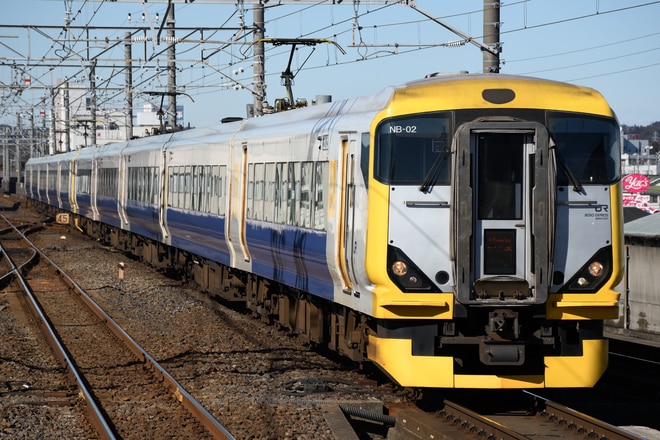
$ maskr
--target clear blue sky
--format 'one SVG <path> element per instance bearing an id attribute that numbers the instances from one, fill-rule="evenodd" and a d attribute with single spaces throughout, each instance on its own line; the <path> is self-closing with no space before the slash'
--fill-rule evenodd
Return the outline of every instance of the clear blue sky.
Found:
<path id="1" fill-rule="evenodd" d="M 647 125 L 660 119 L 660 1 L 628 0 L 511 0 L 501 8 L 502 73 L 535 76 L 593 87 L 603 93 L 623 123 L 629 125 Z M 293 95 L 311 100 L 317 95 L 332 95 L 334 100 L 376 93 L 386 87 L 422 77 L 431 72 L 482 71 L 482 54 L 478 47 L 468 44 L 458 47 L 440 46 L 462 39 L 413 9 L 400 5 L 361 5 L 356 9 L 350 0 L 344 0 L 344 5 L 302 5 L 269 7 L 266 11 L 266 38 L 328 38 L 336 41 L 347 53 L 343 55 L 330 44 L 317 45 L 315 51 L 303 46 L 294 55 L 292 68 L 296 75 Z M 177 83 L 194 101 L 182 96 L 178 101 L 185 106 L 185 120 L 195 126 L 212 124 L 225 116 L 245 116 L 245 104 L 253 102 L 250 91 L 230 88 L 225 74 L 250 88 L 252 81 L 251 35 L 240 45 L 232 45 L 212 56 L 206 66 L 199 59 L 232 38 L 234 30 L 203 35 L 214 41 L 203 46 L 188 42 L 177 47 L 177 58 L 180 62 Z M 69 40 L 58 30 L 43 30 L 49 38 L 34 30 L 1 28 L 0 36 L 0 80 L 4 86 L 16 80 L 9 65 L 25 66 L 26 57 L 35 62 L 44 57 L 52 64 L 66 56 L 69 67 L 28 67 L 32 86 L 53 84 L 57 78 L 74 76 L 85 83 L 80 66 L 86 50 L 80 30 L 72 32 Z M 143 24 L 141 17 L 145 9 L 141 3 L 64 1 L 60 0 L 4 1 L 0 25 L 64 26 L 66 6 L 70 6 L 74 25 L 133 27 Z M 473 38 L 481 39 L 483 0 L 417 0 L 418 7 Z M 176 24 L 181 27 L 239 27 L 240 16 L 234 5 L 175 2 Z M 279 77 L 288 62 L 289 48 L 266 46 L 267 96 L 270 103 L 286 94 Z M 122 43 L 102 55 L 117 67 L 97 70 L 97 85 L 120 88 L 124 86 L 123 66 L 124 48 Z M 162 90 L 167 81 L 165 73 L 135 69 L 134 81 L 140 84 L 137 91 Z M 90 35 L 98 40 L 90 50 L 94 55 L 104 50 L 104 37 L 111 43 L 124 35 L 125 30 L 93 30 Z M 0 122 L 14 123 L 17 109 L 6 97 L 4 88 Z M 165 49 L 166 45 L 133 45 L 133 57 L 143 58 Z M 42 89 L 24 92 L 18 105 L 36 106 L 45 93 Z M 167 4 L 151 0 L 144 6 L 155 25 L 157 12 L 162 20 Z M 106 107 L 121 107 L 123 96 L 115 97 L 108 91 Z M 249 26 L 252 22 L 251 5 L 246 5 L 244 21 Z M 136 108 L 145 103 L 146 95 L 137 95 Z M 243 67 L 243 72 L 234 76 L 233 71 Z M 166 62 L 163 54 L 159 65 L 164 67 Z M 183 38 L 186 33 L 179 31 L 176 37 Z M 197 32 L 188 38 L 199 39 Z"/>

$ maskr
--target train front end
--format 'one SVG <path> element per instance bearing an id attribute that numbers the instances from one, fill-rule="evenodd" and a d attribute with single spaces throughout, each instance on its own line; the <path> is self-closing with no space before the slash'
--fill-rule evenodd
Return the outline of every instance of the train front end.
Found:
<path id="1" fill-rule="evenodd" d="M 607 342 L 602 333 L 603 320 L 618 317 L 618 293 L 614 291 L 622 272 L 622 217 L 620 179 L 620 136 L 616 119 L 604 99 L 594 90 L 554 82 L 506 76 L 469 76 L 433 78 L 396 89 L 388 107 L 373 121 L 367 238 L 367 271 L 373 284 L 373 326 L 368 345 L 368 356 L 403 387 L 492 388 L 591 387 L 602 376 L 607 364 Z"/>

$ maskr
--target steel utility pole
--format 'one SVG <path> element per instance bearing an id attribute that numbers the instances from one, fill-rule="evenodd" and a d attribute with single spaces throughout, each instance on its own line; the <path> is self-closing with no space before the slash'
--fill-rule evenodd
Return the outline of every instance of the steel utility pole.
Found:
<path id="1" fill-rule="evenodd" d="M 168 4 L 166 20 L 167 24 L 168 48 L 167 52 L 168 56 L 167 66 L 168 76 L 168 107 L 167 111 L 168 117 L 168 124 L 174 132 L 177 126 L 177 101 L 176 78 L 176 56 L 175 21 L 174 6 L 170 0 Z"/>
<path id="2" fill-rule="evenodd" d="M 90 88 L 90 98 L 89 105 L 91 124 L 91 147 L 96 147 L 97 143 L 96 136 L 96 127 L 97 107 L 96 96 L 97 98 L 96 81 L 96 59 L 91 61 L 90 70 L 89 86 Z M 85 139 L 85 148 L 87 145 L 87 139 Z"/>
<path id="3" fill-rule="evenodd" d="M 131 33 L 126 31 L 125 36 L 125 51 L 126 65 L 125 88 L 125 126 L 126 124 L 125 132 L 126 140 L 130 140 L 133 135 L 133 125 L 132 121 L 133 113 L 132 76 L 132 52 Z"/>
<path id="4" fill-rule="evenodd" d="M 499 73 L 500 69 L 500 55 L 501 51 L 500 32 L 500 3 L 493 0 L 484 0 L 483 13 L 483 44 L 492 50 L 483 50 L 483 73 Z"/>
<path id="5" fill-rule="evenodd" d="M 265 35 L 264 12 L 264 4 L 260 1 L 258 5 L 255 5 L 253 13 L 254 37 L 253 76 L 254 74 L 254 116 L 263 116 L 263 105 L 266 99 L 265 82 L 265 53 L 263 40 Z"/>

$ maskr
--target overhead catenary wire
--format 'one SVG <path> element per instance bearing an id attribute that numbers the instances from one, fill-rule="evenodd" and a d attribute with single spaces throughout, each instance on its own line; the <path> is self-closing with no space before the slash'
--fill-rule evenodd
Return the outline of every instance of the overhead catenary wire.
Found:
<path id="1" fill-rule="evenodd" d="M 357 35 L 356 46 L 357 57 L 325 57 L 321 60 L 315 59 L 300 67 L 301 71 L 307 71 L 362 62 L 393 56 L 400 56 L 437 47 L 450 47 L 463 45 L 463 40 L 450 40 L 443 42 L 416 41 L 412 43 L 384 41 L 376 41 L 362 31 L 371 28 L 379 40 L 383 40 L 383 29 L 412 25 L 418 26 L 425 20 L 392 20 L 388 22 L 378 19 L 379 14 L 388 8 L 401 6 L 390 4 L 376 7 L 354 4 L 354 10 L 344 18 L 333 13 L 330 22 L 323 22 L 306 30 L 300 27 L 300 38 L 323 35 L 336 41 L 354 31 Z M 198 49 L 203 56 L 186 59 L 185 70 L 191 74 L 186 88 L 196 94 L 204 94 L 216 91 L 220 82 L 210 80 L 220 71 L 227 73 L 231 71 L 232 66 L 251 63 L 250 52 L 227 50 L 242 41 L 248 48 L 250 31 L 235 30 L 227 45 L 207 51 L 204 41 L 217 34 L 218 30 L 214 31 L 193 43 L 182 41 L 179 45 L 188 44 L 182 53 L 193 53 Z M 102 11 L 109 12 L 112 5 L 106 1 L 92 7 L 82 26 L 79 25 L 86 9 L 90 9 L 91 2 L 83 1 L 81 6 L 74 9 L 73 0 L 64 0 L 64 4 L 69 12 L 69 36 L 63 39 L 63 27 L 57 28 L 59 33 L 53 40 L 45 54 L 52 54 L 60 48 L 61 62 L 46 65 L 42 74 L 36 74 L 38 70 L 30 68 L 35 83 L 49 84 L 55 71 L 67 69 L 64 62 L 86 48 L 86 33 L 81 27 L 95 28 L 94 23 Z M 503 35 L 556 25 L 568 22 L 598 17 L 649 6 L 660 2 L 654 1 L 607 10 L 597 9 L 592 13 L 531 25 L 526 20 L 523 26 L 515 29 L 501 30 Z M 326 2 L 320 0 L 317 4 L 298 7 L 295 11 L 287 10 L 281 5 L 266 6 L 269 13 L 280 10 L 286 13 L 266 18 L 266 28 L 274 26 L 280 21 L 299 15 L 301 23 L 305 13 Z M 97 75 L 109 76 L 105 82 L 110 87 L 114 86 L 113 81 L 119 82 L 121 70 L 108 66 L 112 73 L 99 73 L 97 65 Z M 69 80 L 83 79 L 86 72 L 82 65 L 80 69 L 66 75 Z M 481 11 L 472 10 L 459 14 L 449 15 L 443 18 L 452 18 L 468 17 Z M 284 55 L 286 51 L 268 48 L 267 57 Z M 213 57 L 223 57 L 230 54 L 230 62 L 224 66 L 222 61 L 214 61 Z M 279 68 L 273 67 L 267 71 L 267 77 L 279 76 Z M 232 18 L 236 18 L 239 11 L 234 9 L 221 26 L 227 25 Z M 520 1 L 509 4 L 503 4 L 502 8 L 523 4 L 527 7 L 528 1 Z M 377 23 L 370 25 L 362 22 L 367 17 L 376 17 Z M 148 12 L 152 13 L 158 6 L 153 3 L 147 3 Z M 158 50 L 150 54 L 153 58 L 161 57 L 163 50 Z M 4 108 L 0 116 L 10 114 L 14 110 Z M 119 27 L 105 30 L 116 32 L 127 29 Z M 151 68 L 144 62 L 138 69 Z M 639 68 L 655 67 L 652 62 Z M 214 73 L 209 73 L 209 64 L 214 66 Z M 599 72 L 597 76 L 617 73 Z M 523 60 L 505 60 L 510 64 Z M 185 8 L 194 8 L 195 5 L 185 4 Z M 33 54 L 31 60 L 40 59 Z M 561 69 L 562 65 L 558 64 L 555 68 Z M 98 103 L 105 106 L 107 101 Z M 150 79 L 158 79 L 157 74 Z M 118 94 L 108 94 L 116 98 Z M 118 48 L 116 43 L 111 50 Z M 558 57 L 562 54 L 549 54 Z M 133 87 L 139 90 L 140 84 Z M 562 68 L 570 68 L 572 64 Z M 585 47 L 583 51 L 591 50 Z"/>

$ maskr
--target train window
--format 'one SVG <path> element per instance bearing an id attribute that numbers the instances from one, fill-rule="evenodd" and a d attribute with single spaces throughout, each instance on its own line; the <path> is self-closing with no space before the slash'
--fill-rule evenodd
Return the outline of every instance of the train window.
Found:
<path id="1" fill-rule="evenodd" d="M 192 167 L 187 165 L 184 169 L 183 178 L 183 185 L 182 189 L 183 195 L 183 204 L 182 209 L 191 209 L 191 189 L 192 185 L 191 178 Z"/>
<path id="2" fill-rule="evenodd" d="M 184 201 L 184 181 L 185 167 L 180 166 L 176 168 L 176 173 L 175 177 L 176 181 L 176 193 L 174 201 L 174 206 L 178 208 L 183 208 Z"/>
<path id="3" fill-rule="evenodd" d="M 410 116 L 403 118 L 388 119 L 380 124 L 376 132 L 375 165 L 375 179 L 387 184 L 412 185 L 422 185 L 436 162 L 440 165 L 435 177 L 435 183 L 439 185 L 450 185 L 450 167 L 451 119 L 449 113 L 433 113 L 433 114 Z"/>
<path id="4" fill-rule="evenodd" d="M 208 212 L 212 214 L 217 214 L 218 212 L 219 201 L 218 190 L 219 169 L 218 165 L 208 166 L 208 173 L 209 175 L 207 180 L 208 204 Z"/>
<path id="5" fill-rule="evenodd" d="M 275 203 L 275 163 L 267 163 L 265 166 L 265 183 L 264 206 L 264 214 L 263 219 L 266 221 L 274 221 Z"/>
<path id="6" fill-rule="evenodd" d="M 197 211 L 201 211 L 201 179 L 202 179 L 201 175 L 202 167 L 200 166 L 192 166 L 192 188 L 191 209 Z"/>
<path id="7" fill-rule="evenodd" d="M 139 196 L 139 201 L 146 202 L 150 201 L 151 187 L 151 169 L 146 167 L 142 167 L 139 172 L 140 178 L 142 184 L 141 189 L 142 189 Z"/>
<path id="8" fill-rule="evenodd" d="M 42 190 L 46 188 L 46 170 L 40 169 L 39 172 L 39 185 Z"/>
<path id="9" fill-rule="evenodd" d="M 144 179 L 144 168 L 134 168 L 135 181 L 136 181 L 134 198 L 133 199 L 137 201 L 143 200 L 145 191 L 144 186 L 145 186 Z"/>
<path id="10" fill-rule="evenodd" d="M 570 170 L 582 184 L 607 184 L 615 182 L 620 178 L 620 155 L 619 132 L 617 125 L 613 120 L 609 119 L 570 114 L 550 113 L 548 125 L 558 150 Z M 557 181 L 558 185 L 569 185 L 568 179 L 561 167 L 558 167 Z"/>
<path id="11" fill-rule="evenodd" d="M 254 220 L 263 220 L 263 216 L 264 192 L 264 163 L 255 164 L 254 171 L 254 190 L 253 215 Z"/>
<path id="12" fill-rule="evenodd" d="M 228 182 L 227 181 L 227 166 L 220 166 L 219 171 L 219 176 L 217 188 L 219 196 L 218 214 L 224 216 L 226 213 L 226 202 Z"/>
<path id="13" fill-rule="evenodd" d="M 135 183 L 135 179 L 134 178 L 135 172 L 134 168 L 128 168 L 128 173 L 127 177 L 128 183 L 127 198 L 130 200 L 134 200 Z"/>
<path id="14" fill-rule="evenodd" d="M 176 207 L 176 203 L 175 203 L 177 191 L 176 192 L 177 178 L 176 167 L 168 167 L 168 175 L 167 198 L 167 207 Z"/>
<path id="15" fill-rule="evenodd" d="M 117 188 L 117 180 L 118 168 L 103 168 L 99 170 L 98 195 L 107 197 L 116 198 L 118 193 Z"/>
<path id="16" fill-rule="evenodd" d="M 313 186 L 313 179 L 314 175 L 313 170 L 313 162 L 304 162 L 301 167 L 300 186 L 300 219 L 299 226 L 306 228 L 311 228 L 312 222 L 312 214 L 311 193 Z"/>
<path id="17" fill-rule="evenodd" d="M 246 204 L 246 208 L 247 212 L 246 217 L 251 220 L 253 212 L 254 186 L 254 164 L 248 164 L 247 189 L 246 200 L 247 198 Z"/>
<path id="18" fill-rule="evenodd" d="M 57 175 L 55 171 L 54 172 L 49 174 L 48 179 L 48 187 L 52 190 L 56 190 L 57 186 L 56 187 L 57 181 Z"/>
<path id="19" fill-rule="evenodd" d="M 64 165 L 60 171 L 60 181 L 59 183 L 60 191 L 64 193 L 68 193 L 69 191 L 68 179 L 69 175 L 69 170 L 64 168 Z"/>
<path id="20" fill-rule="evenodd" d="M 477 195 L 478 219 L 521 219 L 523 214 L 521 189 L 523 182 L 523 157 L 524 135 L 519 133 L 490 133 L 480 135 L 478 139 L 478 190 Z"/>
<path id="21" fill-rule="evenodd" d="M 369 160 L 370 134 L 371 133 L 362 133 L 361 140 L 360 163 L 361 170 L 365 185 L 368 190 Z"/>
<path id="22" fill-rule="evenodd" d="M 314 190 L 314 229 L 319 230 L 325 230 L 326 226 L 326 191 L 328 187 L 328 172 L 329 166 L 328 162 L 317 162 L 315 167 Z"/>
<path id="23" fill-rule="evenodd" d="M 76 188 L 78 194 L 86 195 L 90 195 L 91 185 L 91 169 L 77 169 L 76 176 Z M 48 188 L 54 189 L 55 187 L 54 183 L 50 182 L 50 176 L 49 178 L 49 184 Z"/>
<path id="24" fill-rule="evenodd" d="M 288 164 L 288 186 L 287 190 L 288 194 L 288 207 L 289 209 L 287 219 L 287 224 L 292 225 L 298 225 L 298 214 L 300 197 L 299 196 L 300 187 L 299 182 L 300 170 L 301 164 L 298 162 L 292 162 Z"/>
<path id="25" fill-rule="evenodd" d="M 275 221 L 282 224 L 286 223 L 287 205 L 287 192 L 288 188 L 287 179 L 287 174 L 284 163 L 276 163 L 275 190 L 276 190 L 275 197 Z"/>
<path id="26" fill-rule="evenodd" d="M 152 185 L 151 183 L 150 199 L 152 204 L 159 204 L 160 188 L 161 187 L 160 182 L 160 172 L 158 167 L 151 167 L 151 179 Z"/>
<path id="27" fill-rule="evenodd" d="M 204 167 L 204 172 L 203 203 L 203 211 L 207 213 L 211 213 L 211 200 L 213 192 L 213 179 L 212 168 L 209 164 Z"/>
<path id="28" fill-rule="evenodd" d="M 143 189 L 140 200 L 144 202 L 151 202 L 152 184 L 152 172 L 151 168 L 146 167 L 142 169 L 142 178 L 144 182 Z"/>
<path id="29" fill-rule="evenodd" d="M 176 188 L 177 190 L 175 206 L 178 208 L 183 208 L 184 190 L 184 178 L 185 168 L 181 166 L 177 167 L 176 181 Z"/>
<path id="30" fill-rule="evenodd" d="M 149 203 L 154 204 L 156 203 L 158 187 L 159 187 L 158 182 L 158 173 L 156 167 L 147 167 L 148 190 L 146 200 Z"/>

